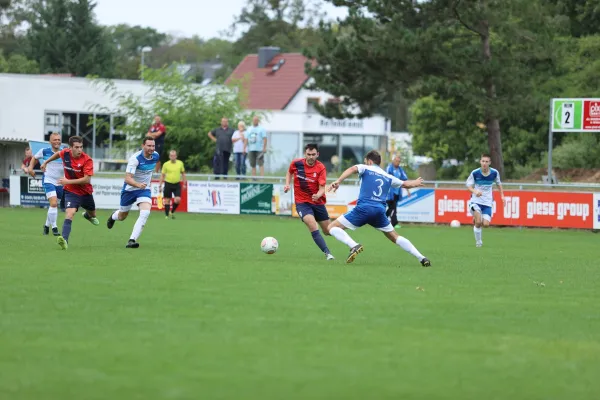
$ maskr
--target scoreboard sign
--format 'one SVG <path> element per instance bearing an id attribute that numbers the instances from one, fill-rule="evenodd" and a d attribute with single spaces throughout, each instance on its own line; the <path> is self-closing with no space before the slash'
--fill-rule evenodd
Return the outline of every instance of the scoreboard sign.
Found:
<path id="1" fill-rule="evenodd" d="M 552 132 L 600 132 L 600 99 L 583 99 L 553 99 L 551 115 L 552 117 Z"/>

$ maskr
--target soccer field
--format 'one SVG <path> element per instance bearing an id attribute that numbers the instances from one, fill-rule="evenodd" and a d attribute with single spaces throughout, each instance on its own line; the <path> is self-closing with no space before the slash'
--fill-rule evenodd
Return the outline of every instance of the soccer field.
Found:
<path id="1" fill-rule="evenodd" d="M 330 237 L 325 238 L 337 260 L 327 263 L 302 223 L 292 218 L 179 214 L 176 220 L 165 220 L 163 213 L 153 213 L 141 237 L 139 249 L 124 249 L 138 212 L 109 231 L 104 224 L 109 212 L 99 211 L 101 226 L 93 226 L 79 215 L 74 220 L 69 251 L 60 251 L 54 237 L 41 235 L 46 210 L 0 209 L 0 399 L 253 399 L 514 399 L 600 399 L 600 237 L 590 232 L 504 229 L 484 230 L 484 248 L 475 249 L 472 229 L 409 225 L 400 229 L 433 263 L 432 268 L 422 268 L 418 261 L 368 227 L 351 234 L 366 247 L 351 266 L 344 264 L 348 249 Z M 267 235 L 279 239 L 279 253 L 270 256 L 260 252 L 260 240 Z"/>

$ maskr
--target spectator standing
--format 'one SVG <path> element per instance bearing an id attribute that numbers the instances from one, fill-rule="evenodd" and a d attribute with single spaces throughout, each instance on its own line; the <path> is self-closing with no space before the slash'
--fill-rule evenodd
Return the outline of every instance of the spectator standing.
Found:
<path id="1" fill-rule="evenodd" d="M 234 133 L 233 129 L 229 127 L 228 120 L 226 117 L 222 117 L 220 127 L 214 129 L 208 133 L 209 138 L 216 143 L 216 150 L 214 162 L 215 162 L 214 170 L 216 175 L 227 175 L 229 168 L 229 161 L 233 148 L 232 137 Z"/>
<path id="2" fill-rule="evenodd" d="M 389 191 L 386 201 L 388 209 L 385 215 L 389 218 L 391 223 L 394 228 L 398 228 L 397 211 L 397 204 L 402 198 L 402 187 L 397 188 L 393 187 Z M 403 169 L 400 165 L 401 161 L 401 157 L 397 154 L 388 166 L 386 172 L 391 175 L 402 181 L 407 181 L 408 177 Z M 407 189 L 409 196 L 411 192 Z"/>
<path id="3" fill-rule="evenodd" d="M 242 176 L 246 174 L 246 156 L 247 152 L 245 140 L 245 136 L 246 126 L 243 121 L 238 121 L 238 130 L 235 131 L 232 137 L 234 159 L 236 175 Z"/>
<path id="4" fill-rule="evenodd" d="M 164 146 L 166 133 L 166 128 L 164 124 L 163 124 L 159 115 L 155 115 L 154 122 L 150 127 L 148 131 L 148 135 L 154 139 L 155 143 L 155 150 L 159 155 L 159 160 L 156 166 L 155 172 L 159 173 L 161 166 L 160 158 L 162 157 L 162 151 Z"/>
<path id="5" fill-rule="evenodd" d="M 260 175 L 264 177 L 264 158 L 267 148 L 267 135 L 265 129 L 259 125 L 259 118 L 255 115 L 253 118 L 253 126 L 248 129 L 245 142 L 248 152 L 248 156 L 252 170 L 252 176 L 256 177 L 256 166 L 260 166 Z"/>

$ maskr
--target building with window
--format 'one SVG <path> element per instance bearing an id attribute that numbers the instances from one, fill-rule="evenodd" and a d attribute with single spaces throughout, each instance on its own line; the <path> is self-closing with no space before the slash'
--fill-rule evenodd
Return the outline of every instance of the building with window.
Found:
<path id="1" fill-rule="evenodd" d="M 320 147 L 320 159 L 326 166 L 328 170 L 340 169 L 362 160 L 367 151 L 374 149 L 385 151 L 387 146 L 387 135 L 390 124 L 383 116 L 360 119 L 346 119 L 342 120 L 325 118 L 316 111 L 315 105 L 338 101 L 333 95 L 320 91 L 312 91 L 305 88 L 309 78 L 305 72 L 306 57 L 297 53 L 280 53 L 279 48 L 273 47 L 259 48 L 259 53 L 246 56 L 228 78 L 228 82 L 239 81 L 245 92 L 247 109 L 258 111 L 265 114 L 262 124 L 268 133 L 268 145 L 269 149 L 265 162 L 265 168 L 270 174 L 284 171 L 291 159 L 302 156 L 304 144 L 317 143 Z"/>

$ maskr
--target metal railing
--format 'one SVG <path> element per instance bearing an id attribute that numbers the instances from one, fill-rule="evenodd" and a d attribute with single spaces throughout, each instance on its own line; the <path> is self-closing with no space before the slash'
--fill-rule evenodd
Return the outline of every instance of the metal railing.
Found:
<path id="1" fill-rule="evenodd" d="M 516 190 L 555 191 L 581 191 L 585 192 L 594 191 L 600 192 L 600 184 L 592 183 L 567 183 L 551 184 L 541 183 L 503 182 L 502 185 L 505 191 Z M 223 181 L 221 180 L 240 182 L 254 182 L 274 183 L 285 184 L 285 176 L 255 176 L 224 175 L 187 173 L 188 180 Z M 466 185 L 465 181 L 424 181 L 424 187 L 428 188 L 445 189 L 462 189 L 466 190 Z M 110 172 L 99 172 L 94 176 L 117 178 L 125 176 L 123 172 Z M 344 180 L 344 184 L 359 185 L 359 179 L 353 178 Z M 337 178 L 329 177 L 326 182 L 333 182 Z M 155 174 L 155 179 L 159 178 L 161 174 Z"/>

